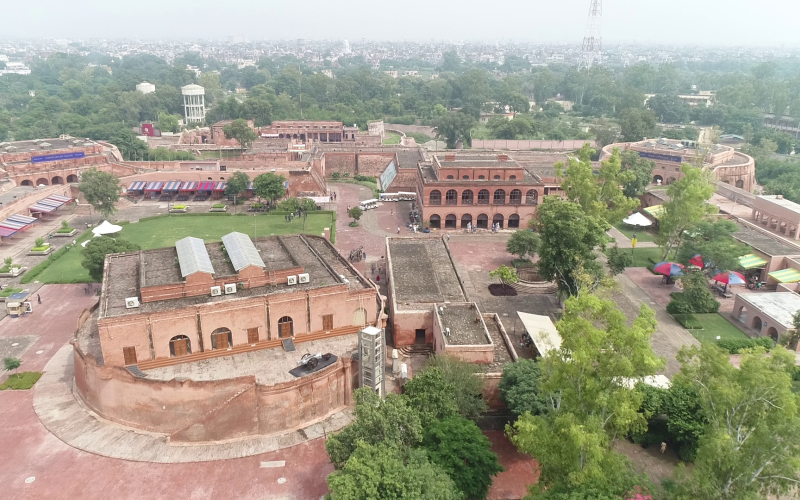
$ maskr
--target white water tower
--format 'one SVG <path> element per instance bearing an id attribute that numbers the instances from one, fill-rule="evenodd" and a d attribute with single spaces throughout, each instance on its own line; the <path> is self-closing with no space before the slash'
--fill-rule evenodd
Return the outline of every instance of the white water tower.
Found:
<path id="1" fill-rule="evenodd" d="M 205 115 L 204 96 L 205 92 L 202 86 L 195 84 L 190 84 L 181 88 L 181 92 L 183 96 L 185 115 L 185 119 L 187 123 L 198 122 L 204 121 Z"/>

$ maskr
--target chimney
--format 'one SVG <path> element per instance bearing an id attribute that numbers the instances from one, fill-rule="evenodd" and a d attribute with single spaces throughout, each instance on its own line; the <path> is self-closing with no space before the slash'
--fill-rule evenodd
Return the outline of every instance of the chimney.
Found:
<path id="1" fill-rule="evenodd" d="M 446 154 L 445 157 L 445 161 L 448 162 L 454 162 L 456 158 L 456 155 L 454 154 Z"/>
<path id="2" fill-rule="evenodd" d="M 499 162 L 504 162 L 508 161 L 509 158 L 508 155 L 504 154 L 499 154 L 497 158 Z"/>

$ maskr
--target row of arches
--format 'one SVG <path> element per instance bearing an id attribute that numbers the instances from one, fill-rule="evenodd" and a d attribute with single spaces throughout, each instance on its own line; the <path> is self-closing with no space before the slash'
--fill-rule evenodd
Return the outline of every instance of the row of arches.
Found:
<path id="1" fill-rule="evenodd" d="M 752 318 L 748 318 L 748 312 L 746 307 L 742 306 L 734 313 L 734 317 L 758 334 L 766 333 L 766 335 L 772 338 L 776 343 L 779 339 L 779 335 L 777 329 L 773 326 L 769 326 L 766 332 L 762 332 L 765 325 L 761 317 L 756 314 L 754 314 Z"/>
<path id="2" fill-rule="evenodd" d="M 460 220 L 460 228 L 466 229 L 472 225 L 480 229 L 489 229 L 489 215 L 480 213 L 474 221 L 472 214 L 463 214 Z M 491 221 L 492 225 L 498 224 L 499 228 L 503 228 L 507 222 L 508 229 L 516 229 L 520 227 L 520 216 L 517 214 L 510 214 L 506 222 L 504 214 L 493 214 Z M 455 229 L 459 228 L 459 221 L 456 215 L 452 214 L 447 214 L 444 220 L 444 229 Z M 436 229 L 442 229 L 442 217 L 438 214 L 432 214 L 429 219 L 430 227 Z"/>
<path id="3" fill-rule="evenodd" d="M 21 181 L 20 185 L 25 186 L 32 187 L 44 185 L 60 185 L 65 184 L 64 178 L 60 176 L 55 176 L 50 179 L 44 178 L 39 178 L 34 182 L 28 179 Z M 77 175 L 72 174 L 67 176 L 66 183 L 75 183 L 79 182 Z"/>
<path id="4" fill-rule="evenodd" d="M 226 350 L 234 346 L 232 331 L 228 328 L 222 327 L 212 331 L 211 336 L 211 350 Z M 178 357 L 188 355 L 192 353 L 191 339 L 185 335 L 178 335 L 171 338 L 169 342 L 169 347 L 170 357 Z M 283 316 L 278 321 L 278 338 L 282 339 L 294 337 L 293 320 L 291 316 Z M 366 325 L 366 309 L 360 308 L 353 313 L 352 324 L 360 327 Z M 258 328 L 248 329 L 248 334 L 247 343 L 252 344 L 256 343 L 260 340 L 258 336 Z M 334 325 L 330 325 L 331 330 Z"/>
<path id="5" fill-rule="evenodd" d="M 494 175 L 492 180 L 503 180 L 500 175 Z M 509 175 L 508 180 L 512 181 L 517 179 L 516 175 Z M 478 175 L 476 180 L 486 180 L 486 177 L 483 175 Z M 470 180 L 470 175 L 463 175 L 461 180 Z M 453 180 L 455 179 L 454 175 L 447 175 L 446 178 L 448 180 Z"/>
<path id="6" fill-rule="evenodd" d="M 744 181 L 740 179 L 735 182 L 735 187 L 742 189 L 744 188 Z M 724 180 L 723 181 L 723 182 L 730 185 L 731 184 L 730 180 L 726 180 L 728 179 Z"/>
<path id="7" fill-rule="evenodd" d="M 538 205 L 538 201 L 539 193 L 534 189 L 528 190 L 525 194 L 524 200 L 522 191 L 518 189 L 511 190 L 507 195 L 505 189 L 497 189 L 492 193 L 486 189 L 479 190 L 476 197 L 474 193 L 470 188 L 459 192 L 453 188 L 445 192 L 444 201 L 446 205 L 459 205 L 459 200 L 461 205 L 490 205 L 505 205 L 507 201 L 511 205 L 522 205 L 523 203 L 527 205 Z M 442 205 L 442 192 L 439 190 L 432 190 L 429 194 L 428 205 Z"/>

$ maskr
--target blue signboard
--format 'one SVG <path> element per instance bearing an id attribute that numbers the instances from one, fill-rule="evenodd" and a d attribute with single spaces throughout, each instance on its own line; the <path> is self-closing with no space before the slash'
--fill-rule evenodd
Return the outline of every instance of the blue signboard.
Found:
<path id="1" fill-rule="evenodd" d="M 638 153 L 640 157 L 654 160 L 675 162 L 680 164 L 683 160 L 682 156 L 675 156 L 671 155 L 639 151 Z"/>
<path id="2" fill-rule="evenodd" d="M 80 152 L 75 152 L 56 154 L 36 156 L 31 156 L 31 163 L 39 163 L 75 159 L 80 159 L 85 157 L 85 153 L 82 151 L 78 151 Z"/>

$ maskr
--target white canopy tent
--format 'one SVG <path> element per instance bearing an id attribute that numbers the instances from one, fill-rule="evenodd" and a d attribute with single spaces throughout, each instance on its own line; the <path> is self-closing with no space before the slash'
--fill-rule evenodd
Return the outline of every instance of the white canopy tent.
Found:
<path id="1" fill-rule="evenodd" d="M 524 327 L 526 332 L 530 337 L 540 355 L 545 358 L 550 351 L 556 350 L 560 349 L 562 340 L 561 337 L 551 319 L 547 316 L 531 314 L 518 311 L 517 313 Z"/>
<path id="2" fill-rule="evenodd" d="M 642 226 L 644 227 L 652 225 L 652 223 L 649 219 L 639 212 L 635 212 L 635 213 L 624 219 L 623 218 L 623 222 L 629 225 L 638 226 Z"/>
<path id="3" fill-rule="evenodd" d="M 122 230 L 122 227 L 117 225 L 112 224 L 107 221 L 102 221 L 104 222 L 92 229 L 92 232 L 96 235 L 100 235 L 113 234 L 118 232 Z"/>

